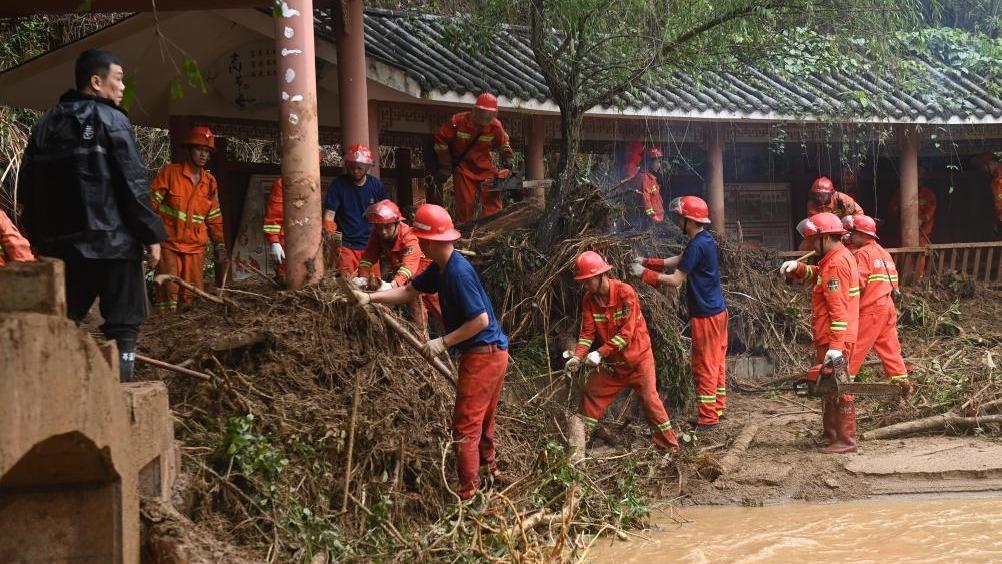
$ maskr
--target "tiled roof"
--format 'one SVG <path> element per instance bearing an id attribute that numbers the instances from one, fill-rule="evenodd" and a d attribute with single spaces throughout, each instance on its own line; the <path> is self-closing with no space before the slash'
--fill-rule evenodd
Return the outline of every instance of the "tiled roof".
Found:
<path id="1" fill-rule="evenodd" d="M 686 118 L 783 120 L 788 119 L 854 119 L 871 121 L 952 123 L 957 122 L 993 123 L 1002 121 L 1002 101 L 977 84 L 978 79 L 953 68 L 944 61 L 915 54 L 913 60 L 926 70 L 935 88 L 909 93 L 906 88 L 893 85 L 894 79 L 884 79 L 866 71 L 858 75 L 811 76 L 794 81 L 775 69 L 751 68 L 740 76 L 727 73 L 707 73 L 698 79 L 680 71 L 665 77 L 659 84 L 646 86 L 618 96 L 608 107 L 596 109 L 602 113 Z M 488 90 L 497 94 L 504 105 L 554 110 L 545 81 L 533 59 L 526 30 L 513 27 L 499 31 L 491 54 L 475 57 L 450 47 L 443 36 L 447 21 L 437 16 L 404 14 L 368 8 L 365 21 L 366 56 L 399 70 L 420 87 L 420 97 L 454 99 Z M 318 32 L 324 36 L 331 27 L 318 24 Z M 945 107 L 943 100 L 955 100 L 951 107 Z M 330 15 L 323 10 L 321 20 Z"/>

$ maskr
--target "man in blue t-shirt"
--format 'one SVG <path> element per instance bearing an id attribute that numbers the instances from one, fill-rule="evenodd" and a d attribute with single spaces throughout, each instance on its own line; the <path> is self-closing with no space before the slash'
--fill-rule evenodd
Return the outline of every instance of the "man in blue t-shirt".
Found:
<path id="1" fill-rule="evenodd" d="M 502 330 L 477 272 L 465 257 L 454 251 L 453 242 L 461 237 L 447 211 L 438 205 L 424 204 L 416 210 L 413 226 L 424 254 L 434 262 L 405 286 L 370 294 L 355 290 L 359 303 L 403 304 L 417 299 L 419 293 L 438 294 L 446 332 L 444 336 L 428 341 L 422 350 L 426 358 L 436 358 L 452 346 L 460 352 L 456 399 L 453 415 L 453 430 L 457 448 L 457 466 L 462 500 L 472 498 L 479 486 L 479 469 L 485 467 L 492 481 L 499 476 L 495 454 L 494 435 L 495 415 L 508 362 L 508 339 Z"/>
<path id="2" fill-rule="evenodd" d="M 325 195 L 324 204 L 323 224 L 325 236 L 335 245 L 340 245 L 338 270 L 346 277 L 355 277 L 361 257 L 367 245 L 373 228 L 365 217 L 365 212 L 372 204 L 389 198 L 387 191 L 379 179 L 368 174 L 374 163 L 373 154 L 366 145 L 353 145 L 345 156 L 345 173 L 332 181 Z M 373 273 L 378 276 L 375 264 Z"/>
<path id="3" fill-rule="evenodd" d="M 682 254 L 665 259 L 645 259 L 639 256 L 631 266 L 631 272 L 649 285 L 677 287 L 688 281 L 686 292 L 691 324 L 691 361 L 699 408 L 696 421 L 697 430 L 708 430 L 717 424 L 726 407 L 726 379 L 725 372 L 728 337 L 727 326 L 728 316 L 721 289 L 717 245 L 710 232 L 703 227 L 710 223 L 706 202 L 696 196 L 684 196 L 671 201 L 669 208 L 677 225 L 691 239 Z M 674 270 L 669 274 L 658 274 L 666 270 Z"/>

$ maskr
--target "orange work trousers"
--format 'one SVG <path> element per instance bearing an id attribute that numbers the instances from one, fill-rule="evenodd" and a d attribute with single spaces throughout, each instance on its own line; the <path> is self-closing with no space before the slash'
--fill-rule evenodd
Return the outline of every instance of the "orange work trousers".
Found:
<path id="1" fill-rule="evenodd" d="M 657 392 L 655 366 L 652 354 L 632 370 L 619 370 L 615 373 L 600 368 L 588 378 L 584 388 L 580 410 L 582 417 L 590 428 L 594 428 L 608 407 L 625 387 L 633 388 L 640 398 L 652 432 L 652 438 L 655 446 L 662 450 L 672 450 L 678 448 L 678 442 L 672 428 L 669 416 Z"/>
<path id="2" fill-rule="evenodd" d="M 453 415 L 453 433 L 456 446 L 457 472 L 460 483 L 460 498 L 469 499 L 475 494 L 479 486 L 479 468 L 486 467 L 492 474 L 497 470 L 494 434 L 496 411 L 509 359 L 508 351 L 497 349 L 487 352 L 467 352 L 462 354 L 459 362 L 456 399 Z"/>
<path id="3" fill-rule="evenodd" d="M 357 250 L 341 245 L 339 253 L 339 257 L 338 270 L 346 277 L 356 277 L 361 258 L 364 253 L 364 249 Z M 374 277 L 378 279 L 380 276 L 380 266 L 377 262 L 372 265 L 370 277 Z"/>
<path id="4" fill-rule="evenodd" d="M 886 296 L 879 301 L 860 312 L 858 336 L 849 365 L 849 374 L 853 376 L 857 375 L 871 349 L 875 352 L 882 363 L 886 379 L 895 380 L 908 380 L 908 374 L 896 328 L 897 318 L 896 308 L 890 296 Z"/>
<path id="5" fill-rule="evenodd" d="M 455 223 L 463 223 L 475 219 L 477 199 L 479 194 L 481 208 L 480 219 L 499 213 L 502 208 L 502 200 L 499 192 L 491 192 L 486 188 L 481 188 L 482 179 L 472 176 L 461 167 L 457 167 L 453 174 L 453 183 L 455 195 Z"/>
<path id="6" fill-rule="evenodd" d="M 170 274 L 178 277 L 199 289 L 203 288 L 203 278 L 204 252 L 194 253 L 181 253 L 162 246 L 161 251 L 161 258 L 156 268 L 156 274 Z M 175 283 L 169 282 L 158 286 L 154 308 L 159 315 L 177 311 L 179 305 L 190 304 L 194 299 L 193 293 Z"/>
<path id="7" fill-rule="evenodd" d="M 705 425 L 715 425 L 726 408 L 726 356 L 728 341 L 728 314 L 726 310 L 711 317 L 691 319 L 691 365 L 698 402 L 697 423 Z"/>

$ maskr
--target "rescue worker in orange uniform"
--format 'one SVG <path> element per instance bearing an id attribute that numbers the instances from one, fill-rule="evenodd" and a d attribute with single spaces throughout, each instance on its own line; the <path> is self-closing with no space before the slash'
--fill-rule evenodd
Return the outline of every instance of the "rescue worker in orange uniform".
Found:
<path id="1" fill-rule="evenodd" d="M 403 222 L 402 214 L 395 203 L 387 199 L 372 205 L 366 213 L 366 219 L 375 227 L 359 263 L 358 276 L 352 279 L 352 283 L 359 288 L 381 291 L 404 286 L 410 283 L 413 278 L 426 270 L 432 261 L 423 255 L 420 247 L 419 240 L 412 227 Z M 429 310 L 439 324 L 442 320 L 438 297 L 434 294 L 421 294 L 419 298 L 409 303 L 412 319 L 421 331 L 423 337 L 427 339 L 428 316 Z M 394 275 L 390 282 L 383 281 L 373 267 L 379 264 L 381 258 L 386 258 L 394 271 Z"/>
<path id="2" fill-rule="evenodd" d="M 851 376 L 857 375 L 871 349 L 875 351 L 882 363 L 886 378 L 900 386 L 907 397 L 912 391 L 897 332 L 897 312 L 892 296 L 899 288 L 897 271 L 891 255 L 879 244 L 875 221 L 867 215 L 843 217 L 843 226 L 849 232 L 846 240 L 856 259 L 859 273 L 860 286 L 859 313 L 859 329 L 848 371 Z"/>
<path id="3" fill-rule="evenodd" d="M 933 231 L 935 223 L 935 215 L 937 207 L 937 199 L 935 193 L 925 185 L 920 185 L 918 192 L 919 238 L 920 245 L 926 245 L 931 244 L 931 235 Z M 894 216 L 900 216 L 901 204 L 900 191 L 894 193 L 888 206 L 890 213 Z M 923 182 L 925 174 L 924 168 L 919 168 L 919 181 Z"/>
<path id="4" fill-rule="evenodd" d="M 0 210 L 0 267 L 3 267 L 6 262 L 29 262 L 35 260 L 28 241 L 20 232 L 3 210 Z"/>
<path id="5" fill-rule="evenodd" d="M 332 181 L 324 197 L 323 227 L 325 235 L 332 244 L 340 248 L 338 269 L 345 276 L 355 278 L 361 257 L 374 228 L 365 218 L 365 213 L 371 205 L 390 198 L 380 179 L 368 174 L 375 162 L 374 154 L 366 145 L 356 144 L 351 147 L 345 157 L 345 174 L 339 176 Z"/>
<path id="6" fill-rule="evenodd" d="M 218 198 L 218 186 L 215 178 L 205 167 L 215 147 L 215 136 L 208 127 L 198 126 L 191 130 L 185 142 L 188 152 L 185 162 L 166 165 L 152 181 L 151 186 L 153 208 L 160 214 L 169 237 L 163 242 L 162 256 L 155 273 L 175 275 L 198 288 L 203 288 L 203 269 L 205 248 L 210 239 L 214 246 L 216 265 L 223 265 L 226 261 L 223 230 L 223 220 Z M 192 292 L 171 283 L 159 285 L 154 306 L 159 313 L 175 312 L 179 305 L 190 303 L 193 299 Z"/>
<path id="7" fill-rule="evenodd" d="M 690 239 L 682 254 L 664 259 L 638 257 L 630 267 L 633 274 L 652 286 L 678 287 L 687 282 L 686 290 L 691 330 L 691 364 L 699 406 L 696 421 L 696 430 L 708 430 L 717 425 L 726 408 L 726 357 L 728 342 L 728 314 L 721 289 L 717 245 L 712 235 L 704 227 L 710 223 L 707 204 L 695 195 L 672 199 L 669 208 L 677 225 Z M 674 271 L 669 274 L 658 274 L 667 270 Z"/>
<path id="8" fill-rule="evenodd" d="M 656 175 L 662 169 L 660 160 L 663 156 L 662 151 L 655 146 L 646 151 L 638 172 L 633 180 L 636 191 L 640 194 L 644 216 L 655 223 L 661 223 L 664 219 L 664 207 L 659 184 Z"/>
<path id="9" fill-rule="evenodd" d="M 652 433 L 653 442 L 660 450 L 671 451 L 678 448 L 678 443 L 668 414 L 657 392 L 655 362 L 649 334 L 636 291 L 629 285 L 606 274 L 613 268 L 597 252 L 585 251 L 576 258 L 575 277 L 585 291 L 582 307 L 581 329 L 576 349 L 564 368 L 571 373 L 575 372 L 583 365 L 593 371 L 585 384 L 579 414 L 590 430 L 595 427 L 606 409 L 624 388 L 633 388 L 641 399 Z"/>
<path id="10" fill-rule="evenodd" d="M 807 213 L 808 217 L 825 212 L 831 213 L 839 217 L 843 217 L 847 215 L 860 215 L 864 213 L 863 209 L 853 198 L 846 194 L 837 192 L 833 183 L 828 177 L 819 177 L 813 182 L 808 196 Z"/>
<path id="11" fill-rule="evenodd" d="M 500 121 L 496 117 L 498 109 L 497 98 L 491 93 L 482 93 L 478 97 L 472 110 L 455 114 L 434 135 L 434 147 L 439 166 L 436 176 L 439 182 L 445 182 L 451 175 L 455 193 L 455 220 L 462 224 L 474 219 L 478 197 L 482 207 L 480 217 L 486 217 L 498 213 L 503 207 L 500 193 L 482 189 L 481 184 L 485 181 L 494 178 L 497 173 L 490 151 L 495 147 L 500 153 L 502 168 L 513 169 L 514 155 L 509 142 L 509 137 Z"/>
<path id="12" fill-rule="evenodd" d="M 997 234 L 1002 228 L 1002 166 L 993 152 L 985 152 L 977 157 L 975 160 L 976 165 L 981 168 L 984 172 L 992 177 L 991 186 L 992 196 L 994 204 Z"/>
<path id="13" fill-rule="evenodd" d="M 454 243 L 461 236 L 445 208 L 431 204 L 423 204 L 416 211 L 412 229 L 419 239 L 422 251 L 432 262 L 425 271 L 413 278 L 410 284 L 371 294 L 355 290 L 355 295 L 363 306 L 371 302 L 389 304 L 403 304 L 417 299 L 419 293 L 437 294 L 440 300 L 446 335 L 426 342 L 422 350 L 427 357 L 437 357 L 453 347 L 460 351 L 455 407 L 453 414 L 453 433 L 457 451 L 457 467 L 460 484 L 459 497 L 464 500 L 473 497 L 480 486 L 479 471 L 483 471 L 492 480 L 499 479 L 494 438 L 495 416 L 508 362 L 508 339 L 502 330 L 478 273 L 465 257 L 454 250 Z"/>
<path id="14" fill-rule="evenodd" d="M 271 189 L 265 214 L 263 220 L 263 231 L 265 239 L 269 246 L 268 253 L 271 258 L 278 266 L 280 272 L 284 270 L 285 255 L 284 218 L 284 187 L 280 176 L 274 182 Z"/>
<path id="15" fill-rule="evenodd" d="M 856 259 L 851 251 L 840 242 L 844 232 L 842 221 L 831 213 L 820 213 L 803 220 L 797 227 L 805 242 L 804 248 L 815 251 L 821 258 L 817 266 L 809 266 L 797 261 L 785 261 L 780 272 L 789 278 L 813 281 L 812 302 L 812 332 L 816 353 L 814 370 L 820 370 L 822 364 L 844 363 L 851 365 L 858 333 L 860 282 Z M 854 397 L 849 393 L 823 400 L 823 423 L 822 440 L 832 443 L 820 450 L 824 453 L 847 453 L 856 451 L 856 415 Z"/>

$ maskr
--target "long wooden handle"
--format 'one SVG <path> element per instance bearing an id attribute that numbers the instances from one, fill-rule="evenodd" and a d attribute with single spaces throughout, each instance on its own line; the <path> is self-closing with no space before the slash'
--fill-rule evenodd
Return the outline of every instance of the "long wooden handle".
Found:
<path id="1" fill-rule="evenodd" d="M 135 356 L 135 360 L 181 374 L 191 376 L 204 381 L 209 381 L 212 379 L 209 375 L 151 358 L 137 353 Z"/>
<path id="2" fill-rule="evenodd" d="M 816 254 L 816 251 L 811 251 L 796 259 L 796 262 L 802 262 L 810 258 Z"/>

